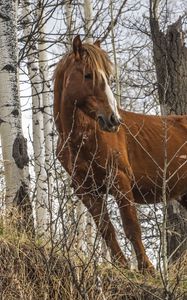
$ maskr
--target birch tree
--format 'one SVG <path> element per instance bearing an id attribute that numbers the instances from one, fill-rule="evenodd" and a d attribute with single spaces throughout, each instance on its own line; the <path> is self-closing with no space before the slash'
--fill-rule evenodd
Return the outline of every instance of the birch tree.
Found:
<path id="1" fill-rule="evenodd" d="M 53 158 L 54 160 L 53 153 L 53 130 L 52 109 L 52 105 L 50 100 L 51 88 L 50 90 L 49 71 L 48 59 L 46 47 L 47 49 L 47 46 L 45 41 L 46 37 L 45 12 L 45 7 L 43 7 L 41 0 L 39 0 L 38 3 L 38 48 L 39 68 L 39 72 L 41 80 L 40 84 L 42 89 L 41 93 L 43 109 L 42 108 L 43 116 L 43 123 L 44 141 L 45 161 L 44 168 L 47 175 L 47 195 L 49 208 L 51 217 L 53 218 L 52 214 L 53 210 L 52 208 L 53 196 L 53 180 L 54 176 Z M 52 222 L 52 220 L 49 221 Z"/>
<path id="2" fill-rule="evenodd" d="M 84 0 L 84 24 L 85 38 L 85 42 L 92 44 L 93 44 L 92 30 L 93 24 L 93 10 L 92 1 L 90 0 Z M 93 247 L 94 243 L 94 240 L 96 237 L 94 230 L 95 226 L 92 216 L 88 213 L 86 214 L 87 220 L 87 227 L 86 225 L 87 233 L 87 245 L 90 252 L 94 251 Z M 83 204 L 82 205 L 83 207 Z"/>
<path id="3" fill-rule="evenodd" d="M 119 106 L 121 105 L 121 93 L 119 79 L 119 70 L 117 62 L 116 50 L 115 43 L 114 23 L 113 8 L 113 2 L 114 1 L 110 0 L 110 5 L 111 21 L 111 39 L 113 52 L 114 62 L 115 73 L 116 85 L 116 99 Z"/>
<path id="4" fill-rule="evenodd" d="M 67 35 L 66 33 L 67 39 L 66 37 L 67 41 L 66 46 L 67 50 L 70 50 L 72 46 L 72 34 L 73 20 L 73 16 L 72 9 L 71 0 L 66 0 L 65 5 L 65 13 L 66 19 L 65 17 L 65 22 L 67 29 Z"/>
<path id="5" fill-rule="evenodd" d="M 84 0 L 84 24 L 85 38 L 87 43 L 93 43 L 92 31 L 93 23 L 93 10 L 92 1 L 90 0 Z"/>
<path id="6" fill-rule="evenodd" d="M 43 111 L 43 107 L 42 88 L 40 72 L 38 61 L 38 50 L 36 41 L 32 37 L 32 25 L 35 18 L 32 14 L 32 12 L 29 1 L 22 1 L 23 6 L 22 8 L 23 22 L 22 22 L 25 39 L 26 47 L 28 72 L 31 85 L 32 101 L 32 117 L 33 139 L 34 161 L 34 166 L 36 181 L 36 212 L 37 230 L 38 234 L 46 234 L 47 224 L 48 218 L 47 209 L 48 205 L 47 186 L 47 179 L 45 167 L 45 149 L 44 130 Z M 46 134 L 48 135 L 48 130 Z"/>
<path id="7" fill-rule="evenodd" d="M 33 231 L 34 229 L 32 213 L 32 208 L 29 196 L 29 177 L 28 164 L 29 160 L 27 152 L 27 143 L 22 133 L 21 115 L 18 82 L 18 74 L 17 55 L 18 51 L 17 36 L 17 13 L 18 5 L 17 1 L 4 1 L 6 0 L 0 2 L 0 43 L 1 47 L 0 64 L 0 127 L 2 150 L 5 175 L 6 191 L 5 201 L 7 210 L 10 211 L 15 204 L 20 208 L 24 218 L 24 225 L 28 230 L 27 225 Z"/>

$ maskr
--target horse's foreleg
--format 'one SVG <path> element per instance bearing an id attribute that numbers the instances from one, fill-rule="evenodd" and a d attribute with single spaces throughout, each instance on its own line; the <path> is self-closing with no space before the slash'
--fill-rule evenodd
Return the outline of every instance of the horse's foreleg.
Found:
<path id="1" fill-rule="evenodd" d="M 79 193 L 79 198 L 81 198 L 84 204 L 85 205 L 92 216 L 95 222 L 96 226 L 100 233 L 103 239 L 105 240 L 107 247 L 111 250 L 111 254 L 113 259 L 126 267 L 127 267 L 127 261 L 117 241 L 114 227 L 110 220 L 105 201 L 100 197 L 95 197 L 94 198 L 92 194 L 84 194 L 84 196 L 80 197 L 80 190 Z"/>
<path id="2" fill-rule="evenodd" d="M 141 235 L 141 231 L 137 216 L 137 213 L 133 197 L 131 186 L 128 178 L 124 173 L 119 173 L 118 178 L 117 176 L 117 181 L 112 190 L 112 192 L 116 198 L 119 208 L 120 212 L 125 233 L 127 237 L 132 243 L 137 257 L 138 265 L 139 270 L 143 272 L 147 269 L 153 272 L 154 268 L 152 264 L 146 254 L 145 249 L 142 242 Z"/>

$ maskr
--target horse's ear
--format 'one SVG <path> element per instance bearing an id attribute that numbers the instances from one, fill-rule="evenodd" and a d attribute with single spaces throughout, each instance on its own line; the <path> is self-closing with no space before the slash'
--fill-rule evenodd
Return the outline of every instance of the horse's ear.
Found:
<path id="1" fill-rule="evenodd" d="M 94 43 L 94 45 L 98 47 L 99 48 L 100 48 L 101 42 L 100 40 L 96 40 Z"/>
<path id="2" fill-rule="evenodd" d="M 82 51 L 83 53 L 82 47 L 82 43 L 80 37 L 80 35 L 78 35 L 74 38 L 73 43 L 73 51 L 75 55 L 75 59 L 78 60 L 82 58 Z"/>

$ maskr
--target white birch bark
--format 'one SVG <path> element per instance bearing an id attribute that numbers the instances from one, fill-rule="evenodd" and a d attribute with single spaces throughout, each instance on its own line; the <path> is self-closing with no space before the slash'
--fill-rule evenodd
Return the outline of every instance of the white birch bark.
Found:
<path id="1" fill-rule="evenodd" d="M 72 7 L 71 2 L 70 0 L 66 0 L 65 5 L 65 17 L 66 15 L 65 21 L 67 29 L 67 35 L 66 33 L 67 38 L 67 42 L 66 46 L 67 50 L 71 50 L 72 46 L 72 27 L 73 23 L 72 14 Z"/>
<path id="2" fill-rule="evenodd" d="M 116 98 L 119 108 L 121 104 L 121 92 L 119 78 L 119 71 L 117 63 L 116 49 L 115 44 L 115 37 L 114 30 L 113 13 L 113 4 L 112 0 L 110 2 L 111 19 L 111 37 L 113 53 L 114 61 L 115 74 L 116 82 Z"/>
<path id="3" fill-rule="evenodd" d="M 29 204 L 30 216 L 28 214 L 27 217 L 32 219 L 32 210 L 29 197 L 29 178 L 28 161 L 29 159 L 27 153 L 26 141 L 22 135 L 21 118 L 20 102 L 18 84 L 18 78 L 17 55 L 18 48 L 17 43 L 17 1 L 9 1 L 5 0 L 0 2 L 0 43 L 1 47 L 0 64 L 0 130 L 5 177 L 6 191 L 5 201 L 7 210 L 12 210 L 15 203 L 18 206 Z"/>
<path id="4" fill-rule="evenodd" d="M 87 44 L 88 43 L 93 43 L 92 32 L 93 15 L 93 11 L 92 2 L 91 0 L 84 0 L 84 27 L 86 39 Z"/>
<path id="5" fill-rule="evenodd" d="M 36 180 L 36 211 L 37 233 L 40 235 L 46 235 L 47 223 L 48 219 L 47 212 L 48 203 L 47 190 L 47 178 L 45 168 L 45 150 L 44 135 L 43 112 L 43 104 L 42 93 L 41 78 L 39 69 L 38 58 L 37 54 L 38 54 L 37 48 L 35 43 L 32 39 L 31 24 L 33 24 L 33 19 L 31 16 L 30 2 L 23 0 L 22 14 L 24 18 L 25 24 L 23 30 L 25 36 L 31 37 L 27 42 L 27 48 L 28 70 L 29 78 L 31 83 L 32 99 L 32 115 L 33 139 L 34 161 L 34 165 Z"/>
<path id="6" fill-rule="evenodd" d="M 39 0 L 38 5 L 38 9 L 39 41 L 38 45 L 39 61 L 39 67 L 41 79 L 42 96 L 43 108 L 43 118 L 44 134 L 45 156 L 45 169 L 47 173 L 48 193 L 48 203 L 50 203 L 50 207 L 52 207 L 53 193 L 53 127 L 52 106 L 50 101 L 50 97 L 51 89 L 50 91 L 49 73 L 48 58 L 46 49 L 45 38 L 45 10 Z"/>
<path id="7" fill-rule="evenodd" d="M 90 0 L 84 0 L 84 27 L 85 33 L 86 39 L 85 37 L 85 42 L 92 44 L 93 44 L 92 32 L 93 14 L 93 10 L 92 1 Z M 87 244 L 88 250 L 91 254 L 94 249 L 93 250 L 94 241 L 96 236 L 94 231 L 95 225 L 92 217 L 91 214 L 87 213 L 86 215 L 87 223 L 87 233 L 86 231 L 87 237 Z"/>
<path id="8" fill-rule="evenodd" d="M 86 223 L 85 216 L 85 207 L 82 202 L 83 201 L 79 201 L 77 204 L 77 211 L 76 209 L 78 223 L 77 224 L 77 249 L 82 251 L 83 249 L 84 242 L 85 236 L 85 232 L 86 228 L 85 223 Z"/>
<path id="9" fill-rule="evenodd" d="M 16 193 L 20 186 L 20 173 L 18 168 L 12 156 L 12 152 L 13 144 L 15 138 L 18 132 L 21 132 L 20 111 L 20 106 L 18 94 L 17 79 L 17 69 L 16 48 L 13 49 L 12 39 L 16 40 L 16 33 L 14 29 L 16 26 L 16 3 L 12 6 L 10 0 L 8 4 L 5 0 L 0 5 L 1 14 L 0 19 L 0 34 L 1 44 L 0 67 L 0 98 L 1 132 L 1 138 L 3 158 L 4 166 L 5 170 L 6 192 L 6 203 L 7 207 L 12 206 Z M 7 12 L 7 4 L 9 9 Z"/>

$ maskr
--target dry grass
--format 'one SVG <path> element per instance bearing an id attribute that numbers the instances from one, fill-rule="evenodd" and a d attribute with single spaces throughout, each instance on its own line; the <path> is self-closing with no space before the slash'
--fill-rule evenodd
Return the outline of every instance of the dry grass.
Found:
<path id="1" fill-rule="evenodd" d="M 82 258 L 78 259 L 71 253 L 66 253 L 60 247 L 60 243 L 57 248 L 46 243 L 45 245 L 38 241 L 36 242 L 30 240 L 23 234 L 19 234 L 11 228 L 11 230 L 0 225 L 0 299 L 5 300 L 15 300 L 19 299 L 42 300 L 77 300 L 81 299 L 96 300 L 120 300 L 124 299 L 133 300 L 148 300 L 165 299 L 164 292 L 160 278 L 155 278 L 143 276 L 135 272 L 125 271 L 108 263 L 97 264 L 94 260 L 90 260 Z M 171 284 L 174 286 L 179 281 L 171 299 L 177 299 L 186 300 L 187 298 L 184 294 L 185 289 L 187 289 L 186 267 L 187 259 L 187 254 L 181 261 L 171 268 Z"/>

